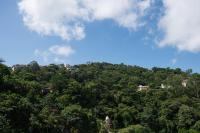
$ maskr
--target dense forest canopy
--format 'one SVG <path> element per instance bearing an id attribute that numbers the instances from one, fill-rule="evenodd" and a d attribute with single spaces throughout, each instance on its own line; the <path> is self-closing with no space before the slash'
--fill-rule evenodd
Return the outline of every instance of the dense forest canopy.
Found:
<path id="1" fill-rule="evenodd" d="M 160 68 L 155 67 L 151 69 L 121 64 L 99 63 L 90 63 L 72 66 L 61 64 L 59 65 L 51 64 L 47 66 L 40 66 L 37 62 L 33 61 L 26 65 L 15 65 L 12 67 L 5 66 L 1 60 L 0 63 L 0 132 L 3 133 L 15 132 L 24 133 L 30 132 L 35 133 L 85 133 L 149 133 L 196 133 L 200 132 L 200 74 L 194 73 L 190 69 L 184 72 L 180 69 Z"/>

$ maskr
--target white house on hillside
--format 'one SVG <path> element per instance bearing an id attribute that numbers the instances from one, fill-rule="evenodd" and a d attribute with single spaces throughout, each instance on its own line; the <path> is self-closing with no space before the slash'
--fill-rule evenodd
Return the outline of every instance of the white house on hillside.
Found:
<path id="1" fill-rule="evenodd" d="M 182 85 L 183 87 L 187 87 L 188 80 L 186 79 L 182 81 Z"/>
<path id="2" fill-rule="evenodd" d="M 149 89 L 149 86 L 147 86 L 139 85 L 138 87 L 138 91 L 145 91 Z"/>

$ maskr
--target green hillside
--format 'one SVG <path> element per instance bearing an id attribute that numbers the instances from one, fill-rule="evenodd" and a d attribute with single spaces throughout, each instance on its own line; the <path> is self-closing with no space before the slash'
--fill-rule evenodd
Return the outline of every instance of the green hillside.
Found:
<path id="1" fill-rule="evenodd" d="M 105 133 L 159 133 L 196 133 L 200 132 L 200 74 L 194 73 L 190 69 L 185 72 L 180 69 L 160 68 L 156 68 L 148 69 L 137 66 L 133 66 L 121 64 L 99 63 L 90 63 L 72 66 L 60 64 L 62 65 L 51 64 L 47 66 L 39 66 L 37 62 L 33 61 L 27 65 L 17 65 L 10 67 L 0 63 L 0 132 L 3 133 L 55 133 Z"/>

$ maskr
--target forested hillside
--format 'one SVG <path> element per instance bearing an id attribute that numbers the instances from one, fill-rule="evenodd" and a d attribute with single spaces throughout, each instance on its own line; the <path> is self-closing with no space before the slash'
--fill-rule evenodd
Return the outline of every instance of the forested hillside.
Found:
<path id="1" fill-rule="evenodd" d="M 99 63 L 90 63 L 72 66 L 66 65 L 59 65 L 51 64 L 47 66 L 39 66 L 37 62 L 33 61 L 27 65 L 17 65 L 10 67 L 0 63 L 0 132 L 3 133 L 25 133 L 29 132 L 36 133 L 106 133 L 170 133 L 200 133 L 200 74 L 194 73 L 190 70 L 184 72 L 180 69 L 160 68 L 156 68 L 148 69 L 136 66 L 132 66 L 121 64 Z"/>

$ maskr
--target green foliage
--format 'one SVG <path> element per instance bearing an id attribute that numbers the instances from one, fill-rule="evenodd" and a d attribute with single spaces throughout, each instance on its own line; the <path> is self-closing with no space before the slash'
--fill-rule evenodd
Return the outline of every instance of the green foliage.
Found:
<path id="1" fill-rule="evenodd" d="M 188 128 L 194 124 L 196 120 L 195 119 L 195 115 L 193 109 L 194 111 L 194 109 L 188 106 L 184 105 L 183 105 L 179 108 L 178 117 L 178 127 L 181 128 Z"/>
<path id="2" fill-rule="evenodd" d="M 195 130 L 200 131 L 200 120 L 196 121 L 196 122 L 193 127 Z"/>
<path id="3" fill-rule="evenodd" d="M 10 75 L 10 72 L 8 67 L 2 64 L 0 64 L 0 77 L 2 78 L 7 75 Z"/>
<path id="4" fill-rule="evenodd" d="M 195 133 L 200 132 L 200 74 L 193 74 L 191 69 L 184 72 L 180 69 L 160 68 L 155 67 L 150 70 L 136 66 L 130 66 L 122 64 L 98 63 L 90 63 L 71 66 L 59 65 L 51 64 L 47 66 L 40 66 L 37 62 L 33 61 L 27 65 L 15 65 L 12 70 L 0 61 L 0 132 L 4 133 L 13 132 L 63 133 L 61 132 L 72 133 L 106 133 L 110 132 L 115 133 L 148 133 L 152 132 L 161 133 Z M 150 86 L 146 91 L 138 91 L 138 85 Z M 183 87 L 182 82 L 187 80 L 187 85 Z M 109 122 L 104 119 L 109 116 Z"/>
<path id="5" fill-rule="evenodd" d="M 147 128 L 141 125 L 131 125 L 126 128 L 122 129 L 121 129 L 117 132 L 119 133 L 150 133 L 150 130 Z"/>
<path id="6" fill-rule="evenodd" d="M 31 72 L 36 72 L 41 69 L 40 68 L 39 64 L 35 61 L 33 61 L 29 63 L 28 66 Z"/>
<path id="7" fill-rule="evenodd" d="M 179 128 L 178 133 L 199 133 L 199 130 L 190 129 L 186 129 L 182 128 L 184 129 L 180 129 Z"/>
<path id="8" fill-rule="evenodd" d="M 6 133 L 11 131 L 9 124 L 9 122 L 6 118 L 4 115 L 3 117 L 0 113 L 0 132 L 2 133 Z"/>

